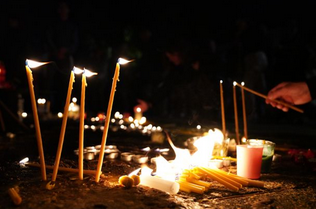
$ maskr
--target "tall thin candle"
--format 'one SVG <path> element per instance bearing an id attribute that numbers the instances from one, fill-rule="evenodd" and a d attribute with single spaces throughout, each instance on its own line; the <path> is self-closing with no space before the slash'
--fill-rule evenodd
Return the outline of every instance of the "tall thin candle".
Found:
<path id="1" fill-rule="evenodd" d="M 90 77 L 97 74 L 85 69 L 84 68 L 82 75 L 81 95 L 80 109 L 79 114 L 79 147 L 78 160 L 79 178 L 81 180 L 83 180 L 83 158 L 84 140 L 84 126 L 85 108 L 85 92 L 87 84 L 86 79 L 86 77 Z"/>
<path id="2" fill-rule="evenodd" d="M 73 83 L 75 79 L 74 73 L 76 73 L 76 68 L 74 67 L 75 68 L 71 71 L 70 76 L 68 88 L 64 110 L 63 116 L 61 129 L 59 138 L 59 142 L 57 150 L 55 162 L 53 170 L 52 181 L 52 183 L 56 181 L 58 171 L 59 167 L 59 164 L 61 156 L 64 139 L 67 122 L 69 109 L 71 95 L 73 87 Z"/>
<path id="3" fill-rule="evenodd" d="M 236 141 L 238 145 L 239 143 L 240 145 L 239 132 L 238 117 L 237 103 L 236 90 L 236 83 L 234 80 L 233 85 L 233 95 L 234 107 L 235 123 Z"/>
<path id="4" fill-rule="evenodd" d="M 114 74 L 110 96 L 108 104 L 107 113 L 106 115 L 104 128 L 103 132 L 101 145 L 98 162 L 96 175 L 95 180 L 97 182 L 99 182 L 100 178 L 101 172 L 104 156 L 104 148 L 105 148 L 108 131 L 109 125 L 112 109 L 114 98 L 115 93 L 116 89 L 116 85 L 119 78 L 120 64 L 125 64 L 132 61 L 129 61 L 121 58 L 119 58 L 117 63 L 116 64 L 115 72 Z"/>
<path id="5" fill-rule="evenodd" d="M 245 138 L 248 139 L 247 124 L 246 112 L 246 108 L 245 99 L 244 90 L 243 85 L 244 87 L 244 82 L 241 83 L 242 87 L 241 87 L 242 103 L 243 115 L 244 135 Z"/>
<path id="6" fill-rule="evenodd" d="M 41 133 L 39 121 L 37 108 L 34 90 L 33 81 L 33 77 L 32 72 L 30 68 L 35 68 L 40 66 L 46 64 L 46 63 L 37 62 L 29 60 L 26 60 L 26 65 L 25 65 L 28 83 L 32 108 L 34 121 L 35 128 L 37 141 L 38 150 L 39 154 L 41 169 L 42 180 L 46 181 L 47 180 L 46 173 L 45 163 L 43 146 Z"/>
<path id="7" fill-rule="evenodd" d="M 224 81 L 220 80 L 220 93 L 221 105 L 221 109 L 222 125 L 222 131 L 225 139 L 226 135 L 226 130 L 225 115 L 224 103 L 223 88 L 223 82 Z"/>

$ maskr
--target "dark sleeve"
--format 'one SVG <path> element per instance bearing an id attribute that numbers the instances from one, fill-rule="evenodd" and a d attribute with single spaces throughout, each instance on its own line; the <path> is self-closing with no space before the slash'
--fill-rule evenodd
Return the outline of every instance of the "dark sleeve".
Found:
<path id="1" fill-rule="evenodd" d="M 311 96 L 313 100 L 316 99 L 316 77 L 311 77 L 313 78 L 308 79 L 306 82 L 308 86 Z"/>

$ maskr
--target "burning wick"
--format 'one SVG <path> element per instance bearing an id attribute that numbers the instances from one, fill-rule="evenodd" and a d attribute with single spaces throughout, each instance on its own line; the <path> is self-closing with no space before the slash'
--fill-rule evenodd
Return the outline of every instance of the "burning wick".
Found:
<path id="1" fill-rule="evenodd" d="M 25 158 L 18 162 L 20 163 L 18 164 L 25 165 L 25 162 L 26 164 L 29 160 L 29 158 L 27 157 Z"/>

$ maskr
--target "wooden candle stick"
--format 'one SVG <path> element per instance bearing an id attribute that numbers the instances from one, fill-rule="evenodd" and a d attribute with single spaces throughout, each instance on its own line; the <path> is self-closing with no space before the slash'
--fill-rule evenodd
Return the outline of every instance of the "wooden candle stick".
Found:
<path id="1" fill-rule="evenodd" d="M 129 61 L 121 58 L 119 58 L 117 63 L 116 64 L 115 72 L 114 74 L 110 96 L 108 104 L 107 113 L 106 115 L 104 128 L 102 138 L 101 146 L 100 150 L 98 163 L 97 167 L 97 171 L 95 179 L 96 182 L 99 182 L 100 178 L 101 171 L 104 157 L 104 150 L 106 143 L 107 136 L 108 132 L 110 119 L 111 115 L 114 98 L 115 93 L 116 89 L 116 85 L 119 78 L 120 64 L 125 64 L 132 61 Z"/>
<path id="2" fill-rule="evenodd" d="M 31 68 L 35 68 L 45 64 L 47 64 L 47 62 L 38 62 L 30 60 L 26 60 L 26 65 L 25 65 L 28 83 L 32 108 L 36 135 L 38 149 L 40 161 L 41 169 L 42 180 L 46 181 L 47 180 L 46 173 L 45 165 L 44 152 L 43 148 L 42 139 L 39 121 L 37 108 L 34 90 L 33 81 L 33 77 L 32 73 Z"/>

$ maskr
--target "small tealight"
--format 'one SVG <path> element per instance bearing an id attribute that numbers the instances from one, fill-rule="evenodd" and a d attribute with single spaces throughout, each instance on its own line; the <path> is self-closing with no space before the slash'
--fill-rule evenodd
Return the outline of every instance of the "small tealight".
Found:
<path id="1" fill-rule="evenodd" d="M 134 155 L 132 158 L 133 161 L 140 164 L 143 164 L 148 162 L 148 156 L 140 155 Z"/>
<path id="2" fill-rule="evenodd" d="M 87 160 L 93 160 L 95 157 L 95 152 L 93 151 L 88 151 L 84 153 L 84 159 Z"/>
<path id="3" fill-rule="evenodd" d="M 132 160 L 132 157 L 135 155 L 129 152 L 124 152 L 120 154 L 122 155 L 120 156 L 121 160 L 126 161 L 128 162 Z"/>
<path id="4" fill-rule="evenodd" d="M 118 157 L 119 153 L 117 152 L 112 152 L 108 154 L 105 156 L 107 159 L 116 159 Z"/>
<path id="5" fill-rule="evenodd" d="M 218 168 L 222 168 L 223 166 L 223 160 L 217 159 L 212 159 L 214 160 L 210 160 L 209 164 L 211 166 L 209 167 L 214 166 Z"/>

